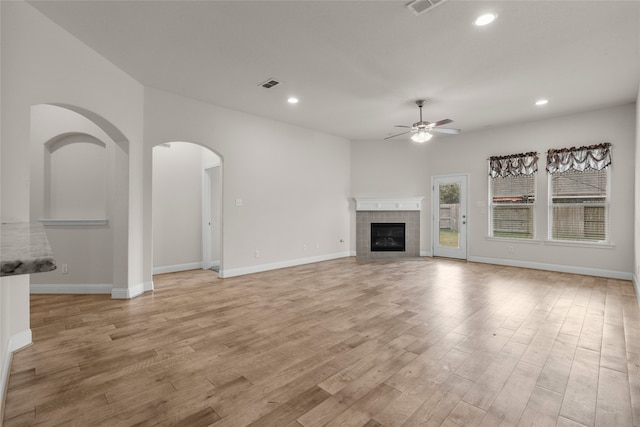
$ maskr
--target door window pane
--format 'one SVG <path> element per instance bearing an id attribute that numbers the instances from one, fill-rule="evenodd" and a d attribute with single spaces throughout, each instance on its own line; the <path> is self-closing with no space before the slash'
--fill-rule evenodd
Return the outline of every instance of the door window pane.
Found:
<path id="1" fill-rule="evenodd" d="M 460 245 L 459 231 L 460 223 L 460 184 L 456 183 L 439 184 L 439 245 L 447 247 L 458 248 Z"/>

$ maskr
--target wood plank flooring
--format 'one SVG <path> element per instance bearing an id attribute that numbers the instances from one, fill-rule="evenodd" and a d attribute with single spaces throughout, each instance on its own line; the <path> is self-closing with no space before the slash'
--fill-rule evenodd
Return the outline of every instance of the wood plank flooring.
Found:
<path id="1" fill-rule="evenodd" d="M 218 279 L 215 272 L 199 270 L 154 276 L 156 290 L 132 300 L 115 300 L 99 295 L 31 295 L 33 345 L 14 354 L 3 425 L 126 426 L 176 425 L 193 426 L 370 426 L 615 426 L 640 425 L 640 313 L 631 282 L 440 259 L 368 262 L 349 258 L 228 279 Z"/>

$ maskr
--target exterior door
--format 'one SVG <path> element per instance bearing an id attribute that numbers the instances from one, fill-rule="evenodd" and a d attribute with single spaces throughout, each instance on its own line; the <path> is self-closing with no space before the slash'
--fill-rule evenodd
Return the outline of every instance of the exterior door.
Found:
<path id="1" fill-rule="evenodd" d="M 446 176 L 436 176 L 432 178 L 433 198 L 433 256 L 467 259 L 467 175 L 448 175 Z"/>

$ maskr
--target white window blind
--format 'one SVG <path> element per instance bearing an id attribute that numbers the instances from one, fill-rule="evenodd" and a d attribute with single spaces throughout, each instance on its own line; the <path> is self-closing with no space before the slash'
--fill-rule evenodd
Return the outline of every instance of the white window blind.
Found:
<path id="1" fill-rule="evenodd" d="M 609 243 L 609 221 L 610 173 L 611 155 L 610 150 L 611 144 L 607 143 L 593 146 L 558 150 L 548 150 L 547 170 L 550 174 L 549 197 L 549 225 L 548 236 L 550 240 L 598 242 L 603 243 Z"/>
<path id="2" fill-rule="evenodd" d="M 536 199 L 535 195 L 537 164 L 537 153 L 527 153 L 514 155 L 490 158 L 490 233 L 491 237 L 534 239 L 535 234 L 535 205 Z"/>

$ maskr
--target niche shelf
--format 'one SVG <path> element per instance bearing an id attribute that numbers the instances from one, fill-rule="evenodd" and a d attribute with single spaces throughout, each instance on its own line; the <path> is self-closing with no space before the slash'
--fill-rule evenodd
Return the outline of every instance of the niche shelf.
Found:
<path id="1" fill-rule="evenodd" d="M 104 226 L 108 225 L 108 219 L 40 219 L 39 222 L 46 226 L 54 226 L 77 227 L 93 227 Z"/>

